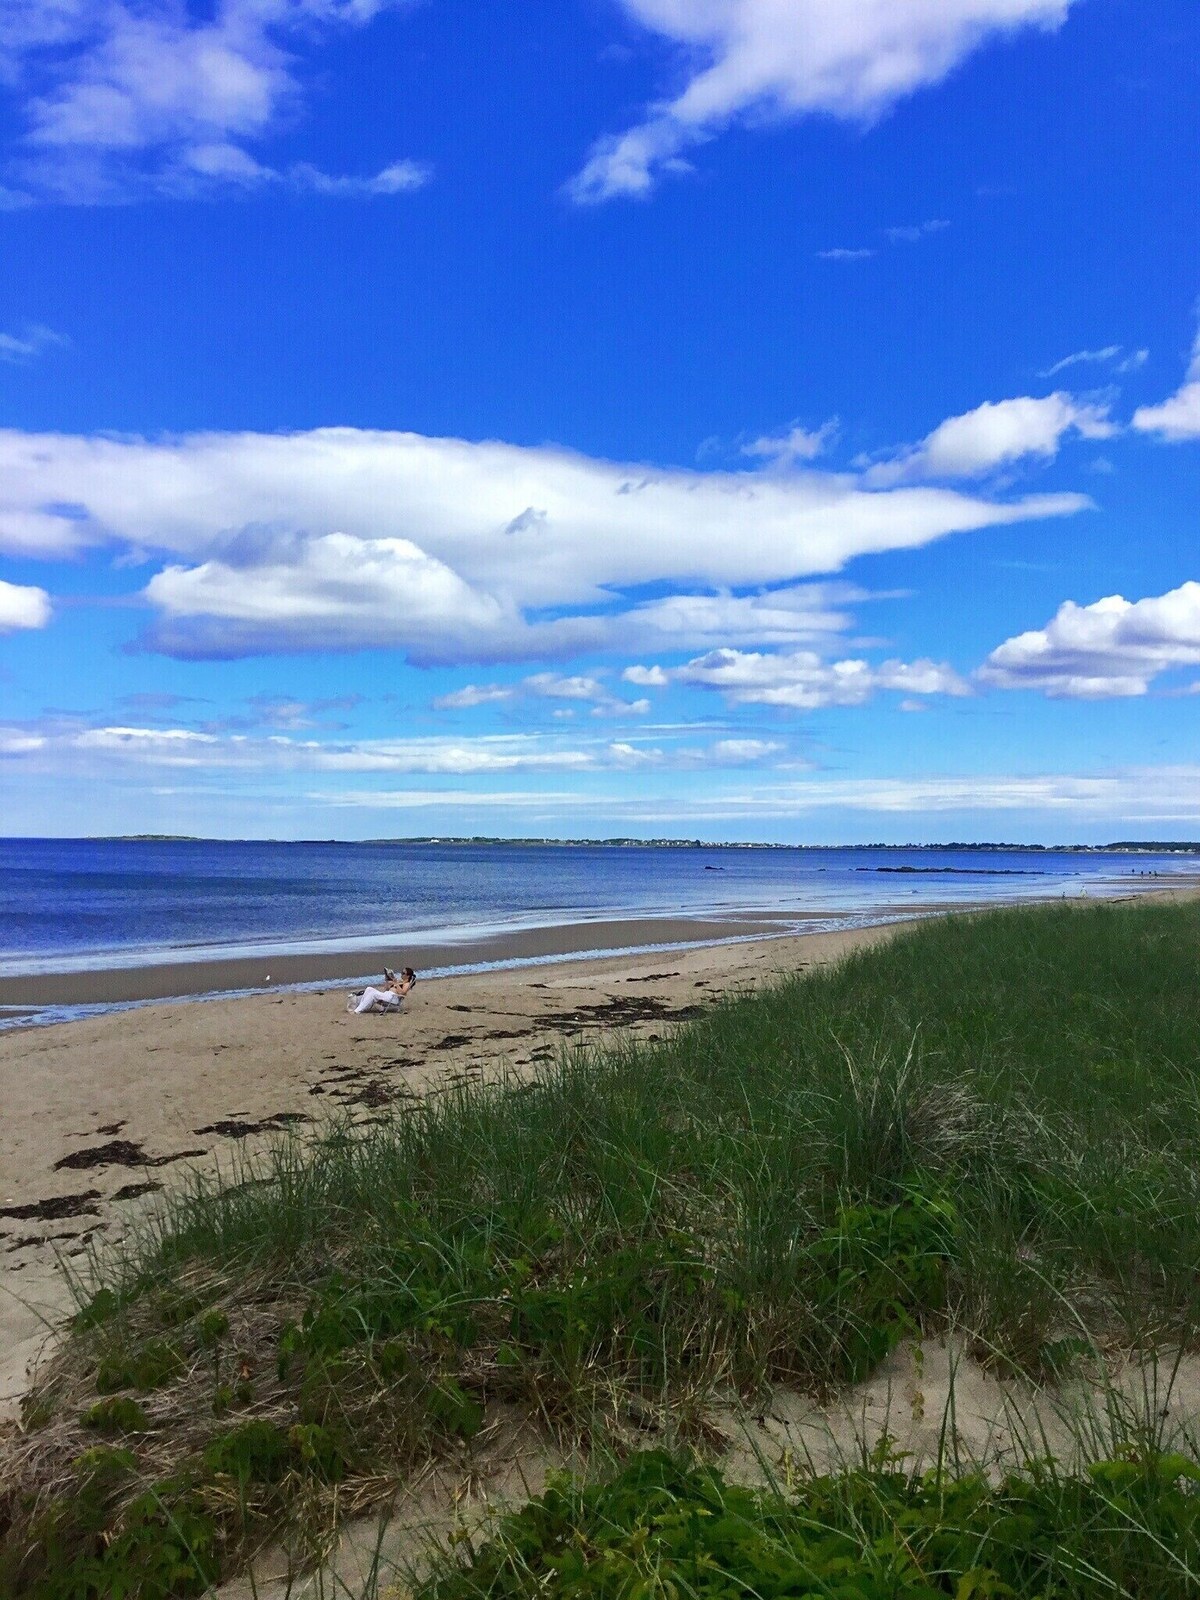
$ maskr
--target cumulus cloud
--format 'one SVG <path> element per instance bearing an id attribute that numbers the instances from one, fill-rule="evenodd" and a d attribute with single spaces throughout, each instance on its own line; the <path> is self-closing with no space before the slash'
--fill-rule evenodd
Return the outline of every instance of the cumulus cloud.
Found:
<path id="1" fill-rule="evenodd" d="M 863 705 L 880 690 L 894 690 L 910 695 L 968 695 L 970 689 L 948 664 L 924 660 L 908 663 L 892 659 L 875 666 L 864 659 L 826 660 L 813 651 L 747 652 L 724 648 L 697 658 L 670 672 L 673 681 L 721 692 L 730 704 L 740 706 L 755 704 L 806 710 Z"/>
<path id="2" fill-rule="evenodd" d="M 919 89 L 938 82 L 971 53 L 990 40 L 1031 27 L 1056 28 L 1066 19 L 1072 0 L 858 0 L 853 6 L 842 0 L 622 0 L 633 20 L 684 48 L 696 67 L 678 96 L 651 107 L 643 121 L 623 134 L 602 139 L 568 189 L 576 202 L 593 204 L 619 196 L 643 197 L 652 192 L 660 174 L 685 167 L 687 152 L 741 116 L 766 113 L 782 119 L 823 113 L 860 123 L 870 122 Z"/>
<path id="3" fill-rule="evenodd" d="M 622 676 L 623 680 L 638 687 L 662 688 L 667 686 L 670 680 L 666 670 L 657 665 L 648 667 L 640 665 L 632 665 L 623 670 Z"/>
<path id="4" fill-rule="evenodd" d="M 1198 335 L 1193 350 L 1192 357 L 1184 382 L 1174 395 L 1159 405 L 1141 407 L 1134 414 L 1132 425 L 1137 430 L 1160 435 L 1166 441 L 1177 442 L 1200 438 L 1200 335 Z"/>
<path id="5" fill-rule="evenodd" d="M 1084 607 L 1067 600 L 1045 627 L 1010 638 L 991 653 L 978 675 L 984 683 L 1006 689 L 1035 689 L 1054 697 L 1097 699 L 1144 695 L 1156 677 L 1173 668 L 1200 665 L 1200 582 L 1187 582 L 1163 595 L 1132 602 L 1116 594 Z"/>
<path id="6" fill-rule="evenodd" d="M 1108 418 L 1108 407 L 1080 402 L 1061 390 L 1043 398 L 1022 397 L 983 404 L 969 412 L 945 420 L 919 444 L 890 461 L 878 463 L 865 474 L 868 482 L 880 486 L 920 480 L 977 478 L 1029 458 L 1054 459 L 1065 436 L 1073 432 L 1089 440 L 1109 438 L 1117 431 Z"/>
<path id="7" fill-rule="evenodd" d="M 291 435 L 201 434 L 160 441 L 0 432 L 0 551 L 60 556 L 102 543 L 170 558 L 145 591 L 159 617 L 148 638 L 153 647 L 186 657 L 389 645 L 419 661 L 526 659 L 621 644 L 640 649 L 692 624 L 715 628 L 720 613 L 754 630 L 772 623 L 782 634 L 824 625 L 796 587 L 799 577 L 835 573 L 856 556 L 924 546 L 948 534 L 1074 513 L 1091 504 L 1074 493 L 1002 499 L 926 485 L 873 488 L 852 475 L 823 472 L 699 472 L 606 462 L 564 451 L 340 428 Z M 622 596 L 651 584 L 684 593 L 663 601 L 631 603 Z"/>
<path id="8" fill-rule="evenodd" d="M 367 539 L 335 533 L 293 542 L 248 567 L 215 558 L 193 568 L 170 565 L 151 579 L 145 597 L 161 613 L 150 640 L 154 648 L 183 657 L 238 656 L 266 649 L 286 651 L 386 645 L 402 639 L 413 654 L 427 660 L 454 658 L 470 649 L 470 641 L 513 620 L 494 597 L 477 592 L 448 567 L 404 538 Z"/>
<path id="9" fill-rule="evenodd" d="M 48 594 L 40 587 L 16 585 L 0 580 L 0 633 L 21 630 L 36 630 L 45 627 L 51 619 L 51 606 Z"/>
<path id="10" fill-rule="evenodd" d="M 243 188 L 269 181 L 340 195 L 396 194 L 423 181 L 423 170 L 409 162 L 395 162 L 371 179 L 333 177 L 301 165 L 282 173 L 261 164 L 247 149 L 294 117 L 304 98 L 294 47 L 327 31 L 363 26 L 398 0 L 226 0 L 199 13 L 185 5 L 146 6 L 134 0 L 6 0 L 0 8 L 0 81 L 20 89 L 25 130 L 19 154 L 10 164 L 18 198 L 97 202 L 134 198 L 140 193 L 194 193 L 205 186 Z"/>

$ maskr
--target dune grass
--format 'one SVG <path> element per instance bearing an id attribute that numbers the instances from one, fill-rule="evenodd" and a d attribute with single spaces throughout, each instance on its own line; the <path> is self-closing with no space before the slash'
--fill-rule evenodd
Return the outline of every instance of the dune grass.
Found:
<path id="1" fill-rule="evenodd" d="M 827 971 L 783 978 L 766 993 L 728 1000 L 656 1045 L 619 1040 L 566 1056 L 536 1080 L 457 1088 L 366 1129 L 331 1127 L 313 1142 L 284 1141 L 254 1166 L 177 1191 L 121 1253 L 97 1262 L 71 1336 L 30 1397 L 27 1432 L 0 1466 L 0 1592 L 60 1597 L 114 1593 L 114 1573 L 137 1571 L 136 1595 L 195 1594 L 283 1529 L 317 1557 L 336 1519 L 386 1497 L 425 1461 L 465 1450 L 493 1407 L 508 1404 L 570 1440 L 616 1439 L 637 1408 L 652 1404 L 678 1440 L 705 1447 L 712 1399 L 786 1384 L 822 1395 L 865 1375 L 908 1333 L 957 1327 L 986 1364 L 1050 1381 L 1115 1349 L 1193 1350 L 1200 1341 L 1200 1030 L 1200 907 L 1136 904 L 1025 908 L 930 923 Z M 169 1576 L 147 1552 L 174 1550 Z"/>

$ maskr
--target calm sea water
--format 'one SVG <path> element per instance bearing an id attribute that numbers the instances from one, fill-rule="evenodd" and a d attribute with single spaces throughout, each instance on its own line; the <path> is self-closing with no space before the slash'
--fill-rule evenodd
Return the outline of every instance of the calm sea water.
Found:
<path id="1" fill-rule="evenodd" d="M 139 964 L 163 960 L 347 949 L 388 938 L 437 937 L 632 915 L 706 915 L 758 911 L 819 915 L 830 926 L 876 920 L 902 906 L 908 911 L 964 900 L 993 901 L 1127 891 L 1135 874 L 1196 872 L 1197 858 L 1039 851 L 987 852 L 803 848 L 773 849 L 411 844 L 276 843 L 185 841 L 0 840 L 0 975 Z"/>

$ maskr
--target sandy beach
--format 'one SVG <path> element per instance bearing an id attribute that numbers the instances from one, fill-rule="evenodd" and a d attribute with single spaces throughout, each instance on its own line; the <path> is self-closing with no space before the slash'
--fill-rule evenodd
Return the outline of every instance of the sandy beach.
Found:
<path id="1" fill-rule="evenodd" d="M 332 1116 L 371 1117 L 408 1098 L 491 1071 L 534 1072 L 565 1043 L 582 1043 L 618 1029 L 653 1037 L 728 991 L 748 990 L 779 973 L 833 961 L 851 949 L 893 936 L 897 925 L 784 938 L 761 937 L 763 923 L 750 925 L 706 924 L 636 929 L 604 923 L 606 942 L 640 933 L 639 941 L 741 937 L 747 942 L 589 959 L 420 981 L 403 1015 L 347 1015 L 344 988 L 142 1006 L 63 1024 L 0 1034 L 0 1079 L 6 1112 L 0 1133 L 0 1418 L 13 1415 L 31 1363 L 69 1302 L 57 1258 L 79 1261 L 90 1241 L 117 1242 L 133 1211 L 192 1166 L 209 1166 L 292 1127 L 298 1130 Z M 105 976 L 95 974 L 91 993 L 102 992 Z"/>
<path id="2" fill-rule="evenodd" d="M 895 936 L 905 923 L 800 935 L 772 936 L 778 924 L 762 918 L 737 922 L 599 923 L 535 931 L 507 957 L 551 956 L 573 946 L 575 955 L 528 966 L 420 981 L 402 1016 L 347 1015 L 346 988 L 333 979 L 323 989 L 141 1005 L 61 1024 L 0 1033 L 0 1075 L 5 1113 L 0 1130 L 0 1421 L 13 1415 L 36 1356 L 70 1304 L 60 1262 L 80 1264 L 90 1244 L 117 1243 L 135 1211 L 190 1169 L 210 1167 L 292 1128 L 298 1132 L 333 1116 L 367 1119 L 409 1099 L 490 1072 L 534 1073 L 564 1044 L 582 1044 L 622 1029 L 651 1038 L 727 993 L 748 990 L 781 974 L 832 962 L 854 949 Z M 152 998 L 163 984 L 185 994 L 232 976 L 193 964 L 39 980 L 38 1004 L 87 994 L 96 999 Z M 297 957 L 295 969 L 273 960 L 273 977 L 311 982 L 313 957 Z M 644 946 L 636 954 L 582 958 L 579 952 L 623 942 Z M 29 979 L 0 987 L 4 1003 L 34 1002 Z M 644 945 L 707 940 L 740 940 L 647 951 Z M 1199 894 L 1184 885 L 1155 894 Z"/>

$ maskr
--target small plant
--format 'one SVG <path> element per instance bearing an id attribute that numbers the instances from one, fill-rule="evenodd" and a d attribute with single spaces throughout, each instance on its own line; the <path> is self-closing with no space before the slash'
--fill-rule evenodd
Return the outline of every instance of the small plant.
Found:
<path id="1" fill-rule="evenodd" d="M 266 1420 L 250 1420 L 213 1439 L 204 1452 L 204 1465 L 209 1472 L 229 1476 L 244 1484 L 252 1482 L 263 1484 L 277 1483 L 287 1472 L 290 1461 L 288 1437 L 277 1427 Z"/>
<path id="2" fill-rule="evenodd" d="M 229 1331 L 229 1319 L 226 1313 L 220 1310 L 214 1309 L 203 1314 L 197 1321 L 197 1337 L 201 1346 L 206 1349 L 214 1349 Z"/>
<path id="3" fill-rule="evenodd" d="M 75 1316 L 72 1321 L 72 1327 L 78 1331 L 83 1331 L 100 1326 L 111 1319 L 119 1309 L 121 1302 L 118 1296 L 109 1287 L 101 1287 L 88 1303 Z"/>
<path id="4" fill-rule="evenodd" d="M 114 1395 L 96 1403 L 83 1415 L 84 1426 L 99 1432 L 131 1434 L 144 1432 L 149 1428 L 149 1422 L 145 1412 L 138 1402 L 127 1396 Z"/>
<path id="5" fill-rule="evenodd" d="M 181 1351 L 174 1343 L 161 1339 L 152 1339 L 131 1352 L 110 1354 L 102 1358 L 96 1371 L 95 1384 L 98 1393 L 105 1394 L 132 1387 L 145 1392 L 171 1384 L 179 1378 L 186 1367 Z"/>

